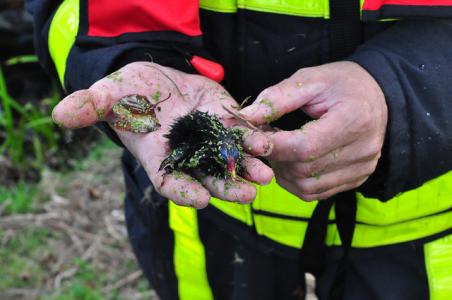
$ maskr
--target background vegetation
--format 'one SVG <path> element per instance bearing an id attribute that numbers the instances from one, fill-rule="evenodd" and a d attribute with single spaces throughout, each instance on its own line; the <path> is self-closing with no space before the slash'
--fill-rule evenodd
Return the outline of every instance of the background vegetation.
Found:
<path id="1" fill-rule="evenodd" d="M 7 79 L 3 71 L 10 66 L 22 64 L 36 64 L 35 56 L 22 56 L 4 62 L 0 70 L 0 282 L 0 299 L 85 300 L 112 299 L 155 299 L 155 293 L 151 290 L 138 267 L 128 244 L 122 207 L 124 188 L 119 163 L 120 149 L 93 129 L 69 131 L 58 128 L 51 120 L 51 111 L 62 96 L 55 83 L 49 82 L 44 97 L 30 99 L 26 97 L 17 98 L 11 95 Z"/>

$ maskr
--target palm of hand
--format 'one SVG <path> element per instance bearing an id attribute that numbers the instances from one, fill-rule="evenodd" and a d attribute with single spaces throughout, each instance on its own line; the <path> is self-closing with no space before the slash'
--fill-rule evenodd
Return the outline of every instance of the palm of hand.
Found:
<path id="1" fill-rule="evenodd" d="M 141 95 L 152 101 L 151 106 L 161 99 L 169 98 L 152 108 L 161 128 L 147 134 L 137 134 L 130 132 L 116 129 L 117 134 L 123 143 L 142 164 L 156 189 L 165 196 L 170 198 L 178 204 L 189 205 L 200 208 L 206 206 L 211 195 L 232 201 L 249 202 L 253 200 L 256 192 L 254 186 L 244 182 L 234 182 L 231 189 L 231 183 L 219 181 L 209 177 L 202 178 L 201 183 L 185 174 L 166 174 L 158 169 L 169 151 L 165 136 L 176 119 L 195 110 L 205 111 L 227 119 L 228 115 L 223 106 L 231 107 L 237 104 L 227 92 L 218 84 L 206 78 L 196 75 L 190 75 L 151 63 L 137 62 L 128 65 L 97 82 L 88 89 L 75 92 L 67 97 L 55 108 L 53 116 L 56 121 L 66 127 L 74 128 L 92 125 L 98 121 L 106 121 L 113 125 L 118 119 L 118 114 L 114 114 L 113 107 L 121 98 L 130 95 Z M 255 159 L 250 158 L 245 164 L 247 179 L 260 183 L 268 183 L 274 175 L 270 169 Z M 253 154 L 262 154 L 268 151 L 268 139 L 260 143 L 262 149 L 254 147 Z M 265 137 L 249 135 L 248 139 L 251 144 L 256 145 L 256 141 Z"/>

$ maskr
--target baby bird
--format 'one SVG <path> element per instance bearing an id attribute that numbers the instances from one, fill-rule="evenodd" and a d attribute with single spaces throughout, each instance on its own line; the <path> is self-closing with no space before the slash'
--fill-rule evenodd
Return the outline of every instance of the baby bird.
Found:
<path id="1" fill-rule="evenodd" d="M 199 111 L 195 111 L 187 115 L 178 118 L 171 128 L 169 133 L 165 136 L 169 141 L 171 152 L 163 161 L 160 166 L 160 170 L 170 173 L 174 171 L 181 171 L 185 173 L 192 174 L 195 170 L 200 171 L 204 174 L 226 179 L 227 178 L 235 179 L 237 174 L 241 175 L 243 171 L 242 163 L 243 157 L 243 149 L 241 145 L 243 134 L 239 129 L 235 129 L 225 128 L 216 115 L 211 114 Z"/>

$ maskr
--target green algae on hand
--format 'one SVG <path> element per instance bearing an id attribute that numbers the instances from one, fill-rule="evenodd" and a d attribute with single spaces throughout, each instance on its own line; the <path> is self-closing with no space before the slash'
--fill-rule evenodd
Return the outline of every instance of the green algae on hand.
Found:
<path id="1" fill-rule="evenodd" d="M 160 100 L 161 96 L 161 93 L 162 92 L 158 91 L 151 96 L 151 97 L 154 101 L 158 102 Z"/>
<path id="2" fill-rule="evenodd" d="M 278 112 L 274 105 L 269 99 L 265 98 L 260 101 L 260 104 L 262 104 L 266 106 L 270 109 L 271 113 L 269 115 L 265 115 L 264 118 L 265 122 L 267 123 L 271 123 L 271 122 L 276 120 L 278 116 Z"/>
<path id="3" fill-rule="evenodd" d="M 106 76 L 109 79 L 115 82 L 122 82 L 121 71 L 119 70 L 117 71 L 116 71 Z"/>

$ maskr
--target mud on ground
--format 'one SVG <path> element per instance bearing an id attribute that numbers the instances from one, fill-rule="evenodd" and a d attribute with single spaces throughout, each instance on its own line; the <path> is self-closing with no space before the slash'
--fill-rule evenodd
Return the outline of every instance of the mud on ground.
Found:
<path id="1" fill-rule="evenodd" d="M 3 216 L 0 206 L 0 249 L 10 249 L 19 253 L 5 253 L 0 259 L 1 269 L 7 270 L 0 277 L 7 276 L 11 286 L 0 285 L 0 300 L 39 299 L 158 299 L 153 290 L 148 288 L 147 283 L 137 265 L 127 239 L 123 210 L 124 183 L 119 164 L 120 148 L 111 145 L 84 160 L 75 170 L 65 174 L 47 170 L 42 173 L 42 179 L 39 185 L 39 199 L 34 199 L 37 203 L 35 209 L 32 213 Z M 37 239 L 39 244 L 30 248 L 24 247 L 14 248 L 18 240 L 25 242 Z M 16 273 L 13 264 L 18 264 L 20 270 Z"/>

